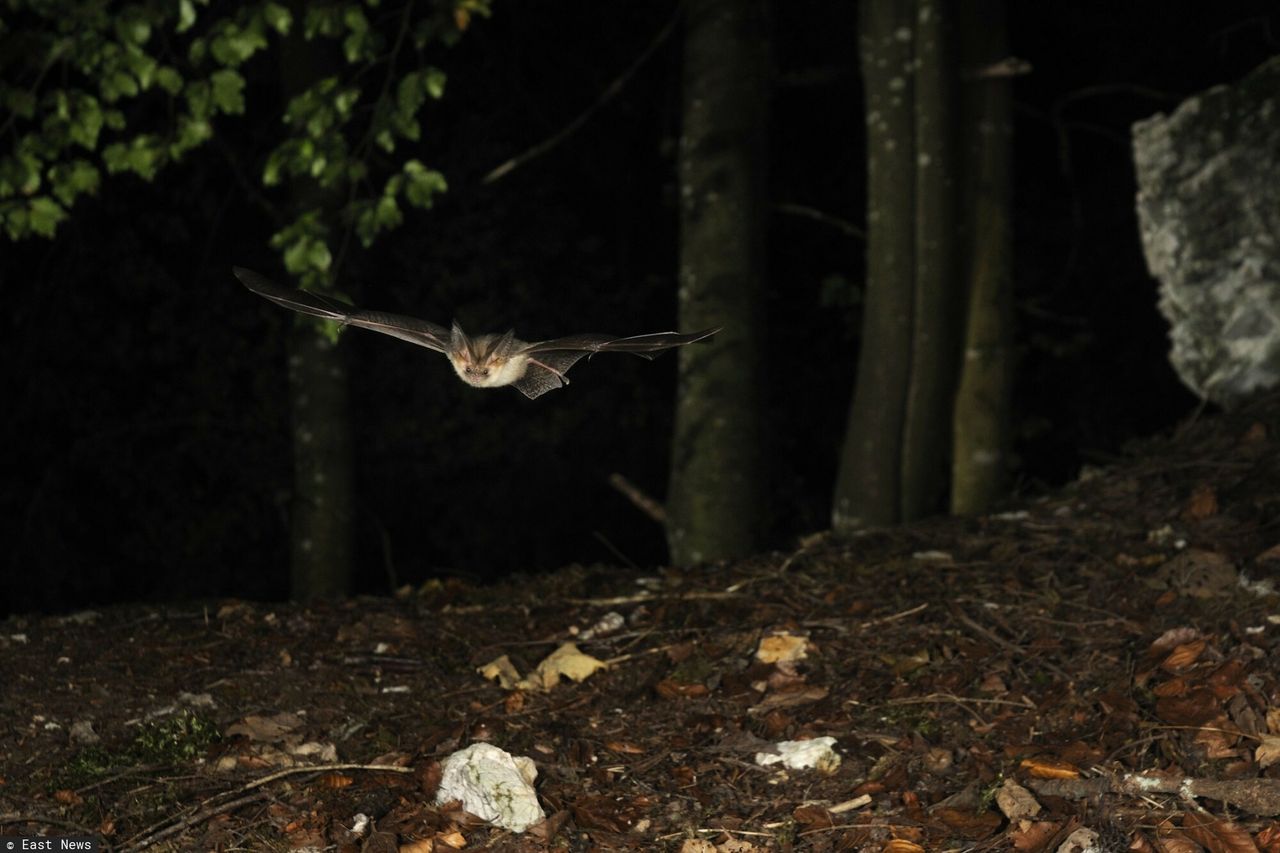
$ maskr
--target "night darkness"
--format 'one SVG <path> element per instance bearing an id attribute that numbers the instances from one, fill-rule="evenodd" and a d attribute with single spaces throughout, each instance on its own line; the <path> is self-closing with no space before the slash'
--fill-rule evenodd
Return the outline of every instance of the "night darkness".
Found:
<path id="1" fill-rule="evenodd" d="M 220 596 L 275 598 L 287 595 L 289 451 L 283 331 L 294 317 L 246 292 L 230 274 L 233 263 L 281 276 L 267 239 L 274 228 L 251 202 L 248 186 L 261 171 L 265 127 L 280 114 L 270 89 L 254 90 L 271 57 L 247 65 L 249 113 L 216 125 L 216 139 L 148 184 L 131 176 L 108 178 L 97 196 L 80 202 L 55 239 L 6 244 L 0 262 L 5 298 L 2 358 L 7 399 L 0 611 L 59 610 L 114 601 Z M 407 213 L 405 225 L 344 265 L 341 286 L 362 305 L 536 339 L 581 331 L 636 333 L 673 327 L 676 222 L 674 163 L 679 127 L 679 29 L 581 131 L 492 185 L 480 184 L 487 171 L 557 132 L 595 101 L 668 22 L 671 2 L 498 2 L 441 62 L 450 77 L 445 97 L 427 115 L 419 158 L 446 174 L 450 188 L 432 211 Z M 1166 330 L 1138 243 L 1129 125 L 1206 88 L 1236 80 L 1280 50 L 1280 15 L 1274 2 L 1012 3 L 1011 50 L 1035 68 L 1015 84 L 1018 479 L 1023 493 L 1066 481 L 1087 461 L 1112 457 L 1131 439 L 1168 428 L 1197 406 L 1166 362 Z M 666 558 L 662 531 L 607 484 L 616 471 L 658 499 L 665 491 L 675 361 L 604 357 L 577 366 L 571 387 L 531 402 L 513 390 L 477 391 L 460 384 L 440 356 L 381 336 L 347 332 L 355 412 L 359 592 L 446 575 L 483 579 L 581 562 L 659 564 Z M 775 548 L 828 524 L 832 484 L 855 368 L 863 246 L 835 227 L 777 211 L 771 225 L 767 371 L 770 541 Z M 776 73 L 770 177 L 774 204 L 799 204 L 862 225 L 864 174 L 855 4 L 844 0 L 775 0 Z"/>

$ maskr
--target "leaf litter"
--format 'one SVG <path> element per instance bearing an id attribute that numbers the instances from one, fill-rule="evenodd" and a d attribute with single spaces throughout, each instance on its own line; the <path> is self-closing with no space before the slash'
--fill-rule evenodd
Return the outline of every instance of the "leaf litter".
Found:
<path id="1" fill-rule="evenodd" d="M 592 565 L 482 588 L 446 579 L 401 596 L 304 605 L 241 602 L 110 607 L 88 615 L 11 617 L 0 628 L 0 834 L 98 834 L 110 850 L 328 849 L 341 851 L 552 850 L 792 851 L 1280 851 L 1280 401 L 1273 398 L 1233 413 L 1200 418 L 1053 493 L 974 519 L 937 519 L 848 538 L 809 536 L 797 550 L 715 567 L 649 572 Z M 530 760 L 543 819 L 517 834 L 466 812 L 457 798 L 437 803 L 443 767 L 453 754 L 482 744 Z M 827 760 L 759 765 L 756 757 L 828 750 Z M 166 750 L 138 750 L 161 730 Z M 158 728 L 168 718 L 201 723 Z"/>

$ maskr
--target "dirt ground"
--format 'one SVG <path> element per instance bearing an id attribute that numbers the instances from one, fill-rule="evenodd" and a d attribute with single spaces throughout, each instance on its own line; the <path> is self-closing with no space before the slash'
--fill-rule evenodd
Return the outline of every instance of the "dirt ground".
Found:
<path id="1" fill-rule="evenodd" d="M 1239 412 L 1199 418 L 1058 492 L 986 518 L 936 520 L 839 541 L 816 535 L 794 551 L 693 572 L 579 566 L 490 588 L 439 582 L 400 597 L 306 606 L 230 601 L 13 618 L 0 625 L 0 835 L 96 835 L 112 850 L 723 850 L 1280 851 L 1280 401 L 1272 399 Z M 533 759 L 543 820 L 518 833 L 481 822 L 455 802 L 436 803 L 444 759 L 477 742 Z M 760 763 L 789 751 L 778 742 L 818 740 L 814 767 Z"/>

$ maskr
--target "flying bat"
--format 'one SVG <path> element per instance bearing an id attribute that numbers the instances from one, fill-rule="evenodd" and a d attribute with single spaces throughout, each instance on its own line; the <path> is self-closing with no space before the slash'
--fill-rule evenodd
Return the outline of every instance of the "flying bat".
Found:
<path id="1" fill-rule="evenodd" d="M 361 310 L 345 302 L 308 291 L 284 287 L 251 270 L 233 266 L 234 274 L 250 291 L 293 311 L 383 333 L 445 354 L 463 382 L 482 389 L 513 385 L 531 400 L 569 383 L 566 372 L 584 356 L 606 352 L 623 352 L 652 360 L 663 351 L 711 338 L 720 328 L 687 334 L 668 332 L 625 337 L 586 333 L 531 343 L 516 338 L 513 331 L 469 337 L 455 320 L 451 329 L 417 318 L 382 312 Z"/>

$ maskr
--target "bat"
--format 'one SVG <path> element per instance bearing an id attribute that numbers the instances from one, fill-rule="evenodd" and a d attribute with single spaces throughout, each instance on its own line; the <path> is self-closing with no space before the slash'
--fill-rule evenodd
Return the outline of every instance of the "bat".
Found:
<path id="1" fill-rule="evenodd" d="M 621 352 L 652 359 L 664 351 L 708 339 L 721 329 L 717 328 L 686 334 L 667 332 L 625 337 L 588 333 L 529 343 L 515 337 L 513 329 L 503 334 L 467 335 L 455 320 L 451 329 L 417 318 L 382 312 L 361 310 L 345 302 L 313 292 L 284 287 L 251 270 L 233 266 L 233 273 L 250 291 L 274 303 L 300 313 L 386 334 L 445 354 L 461 381 L 478 388 L 493 388 L 513 385 L 531 400 L 570 383 L 565 373 L 582 358 L 596 353 Z"/>

